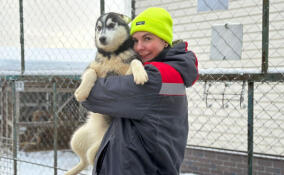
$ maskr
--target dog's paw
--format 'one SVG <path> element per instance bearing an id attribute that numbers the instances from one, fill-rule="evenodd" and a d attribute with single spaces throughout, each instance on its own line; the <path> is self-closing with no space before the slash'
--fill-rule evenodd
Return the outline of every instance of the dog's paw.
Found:
<path id="1" fill-rule="evenodd" d="M 139 69 L 141 70 L 137 70 L 134 72 L 133 73 L 135 83 L 138 84 L 142 85 L 146 82 L 148 81 L 148 75 L 146 71 L 144 70 L 146 69 Z"/>
<path id="2" fill-rule="evenodd" d="M 89 94 L 89 92 L 85 90 L 84 89 L 79 87 L 80 88 L 77 88 L 74 94 L 75 97 L 78 102 L 82 102 L 82 101 L 86 100 Z"/>

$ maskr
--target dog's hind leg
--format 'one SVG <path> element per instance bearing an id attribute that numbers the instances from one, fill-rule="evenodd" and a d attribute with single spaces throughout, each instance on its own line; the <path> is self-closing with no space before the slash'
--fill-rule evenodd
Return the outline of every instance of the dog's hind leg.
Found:
<path id="1" fill-rule="evenodd" d="M 88 125 L 86 124 L 84 124 L 73 133 L 70 143 L 71 149 L 79 156 L 80 160 L 80 162 L 73 168 L 64 175 L 75 175 L 77 174 L 89 165 L 87 160 L 86 153 L 90 145 L 89 142 L 88 137 L 87 137 L 89 133 L 88 130 Z"/>
<path id="2" fill-rule="evenodd" d="M 101 140 L 100 141 L 96 141 L 88 150 L 86 156 L 87 154 L 87 159 L 89 164 L 92 165 L 94 164 L 94 160 L 100 146 Z"/>
<path id="3" fill-rule="evenodd" d="M 92 141 L 92 143 L 88 148 L 87 152 L 86 153 L 87 159 L 89 164 L 92 165 L 94 164 L 94 160 L 104 136 L 109 126 L 109 124 L 111 120 L 111 118 L 105 115 L 103 115 L 98 113 L 94 113 L 90 112 L 88 120 L 89 128 L 93 128 L 94 130 L 89 135 Z"/>

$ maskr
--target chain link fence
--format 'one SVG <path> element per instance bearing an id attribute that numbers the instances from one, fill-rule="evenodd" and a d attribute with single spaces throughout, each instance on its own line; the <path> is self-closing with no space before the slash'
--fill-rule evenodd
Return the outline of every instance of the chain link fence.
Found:
<path id="1" fill-rule="evenodd" d="M 1 79 L 1 136 L 1 160 L 11 162 L 11 169 L 6 169 L 1 162 L 0 174 L 8 173 L 6 174 L 26 174 L 28 170 L 33 174 L 39 174 L 43 172 L 52 172 L 53 167 L 65 168 L 71 168 L 72 164 L 75 164 L 76 157 L 69 150 L 69 145 L 70 137 L 77 127 L 85 121 L 87 111 L 73 98 L 73 93 L 79 82 L 75 77 L 41 77 L 33 76 L 20 78 L 16 78 L 11 76 L 6 79 Z M 53 164 L 56 158 L 57 165 Z M 66 162 L 65 158 L 71 158 Z M 59 155 L 54 157 L 57 153 Z M 35 168 L 39 166 L 41 168 Z M 12 161 L 17 160 L 17 162 Z"/>
<path id="2" fill-rule="evenodd" d="M 194 146 L 210 147 L 228 150 L 246 152 L 248 148 L 248 87 L 248 83 L 244 81 L 236 81 L 232 82 L 199 82 L 197 86 L 188 90 L 189 96 L 189 104 L 191 107 L 189 116 L 190 128 L 188 144 Z M 283 82 L 255 82 L 254 87 L 254 120 L 253 131 L 254 153 L 257 154 L 278 156 L 282 158 L 284 154 L 283 143 L 283 139 L 282 135 L 284 130 L 283 124 L 284 120 L 283 115 Z M 205 90 L 202 92 L 199 90 L 201 89 Z"/>
<path id="3" fill-rule="evenodd" d="M 79 161 L 69 148 L 70 136 L 77 127 L 85 121 L 86 111 L 73 97 L 74 90 L 78 87 L 80 74 L 95 56 L 96 50 L 94 46 L 94 29 L 95 21 L 102 11 L 106 12 L 113 11 L 133 16 L 138 14 L 148 7 L 157 6 L 167 9 L 172 15 L 174 22 L 174 39 L 182 39 L 188 42 L 190 50 L 194 51 L 198 57 L 200 77 L 199 81 L 192 87 L 187 89 L 189 105 L 189 129 L 188 146 L 251 153 L 283 159 L 284 155 L 284 47 L 284 2 L 280 0 L 268 1 L 253 0 L 249 1 L 241 0 L 167 0 L 153 1 L 149 0 L 105 1 L 45 0 L 41 1 L 35 0 L 24 1 L 20 0 L 1 0 L 0 5 L 0 107 L 0 174 L 6 175 L 19 174 L 62 174 Z M 89 174 L 88 170 L 81 174 Z"/>

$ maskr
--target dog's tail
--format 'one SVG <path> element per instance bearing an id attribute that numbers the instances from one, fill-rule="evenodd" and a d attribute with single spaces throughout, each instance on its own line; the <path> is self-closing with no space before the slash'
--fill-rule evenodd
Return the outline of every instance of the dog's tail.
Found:
<path id="1" fill-rule="evenodd" d="M 80 162 L 74 167 L 63 175 L 76 175 L 81 171 L 86 168 L 88 164 L 86 160 L 84 160 L 80 159 Z"/>

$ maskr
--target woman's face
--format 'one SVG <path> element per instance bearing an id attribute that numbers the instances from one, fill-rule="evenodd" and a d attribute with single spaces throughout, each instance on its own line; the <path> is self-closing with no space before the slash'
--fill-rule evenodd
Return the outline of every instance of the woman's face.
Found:
<path id="1" fill-rule="evenodd" d="M 140 32 L 136 32 L 132 35 L 134 42 L 134 49 L 141 57 L 143 62 L 151 61 L 154 58 L 167 46 L 167 44 L 166 42 L 155 35 L 151 33 L 147 32 L 139 31 Z"/>

